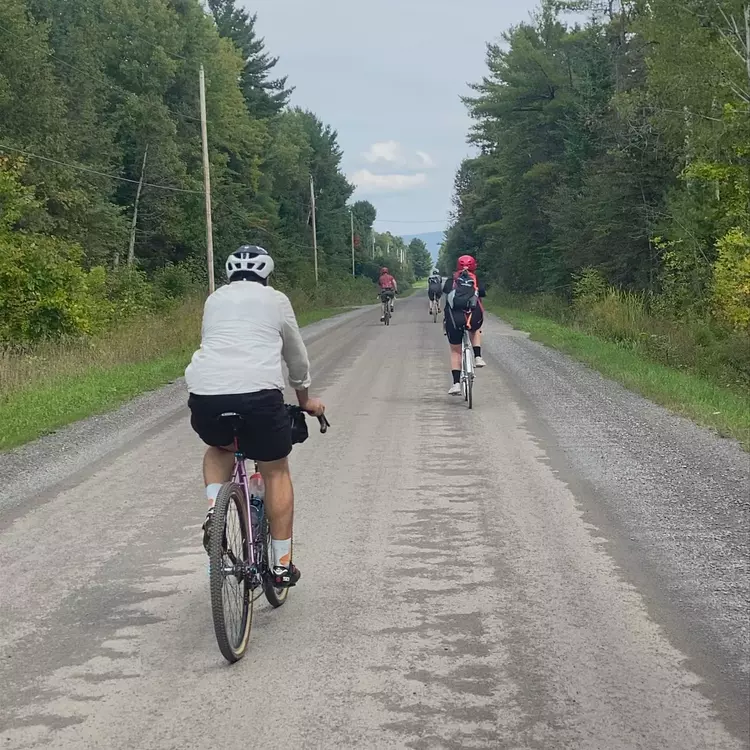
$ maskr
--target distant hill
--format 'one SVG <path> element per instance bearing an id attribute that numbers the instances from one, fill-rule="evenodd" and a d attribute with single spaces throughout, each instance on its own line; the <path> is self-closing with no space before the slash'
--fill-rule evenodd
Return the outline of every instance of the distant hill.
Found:
<path id="1" fill-rule="evenodd" d="M 408 235 L 401 237 L 407 244 L 416 237 L 424 241 L 434 260 L 436 263 L 438 256 L 438 252 L 444 238 L 444 231 L 438 231 L 413 235 Z"/>

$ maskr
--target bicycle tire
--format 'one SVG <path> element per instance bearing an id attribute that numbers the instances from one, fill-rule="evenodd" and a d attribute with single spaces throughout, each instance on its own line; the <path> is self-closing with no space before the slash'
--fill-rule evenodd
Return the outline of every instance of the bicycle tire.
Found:
<path id="1" fill-rule="evenodd" d="M 470 398 L 470 392 L 471 376 L 470 369 L 468 365 L 468 350 L 464 342 L 462 345 L 462 358 L 461 362 L 462 366 L 461 376 L 462 388 L 462 394 L 464 397 L 465 402 L 469 402 Z"/>
<path id="2" fill-rule="evenodd" d="M 218 494 L 214 510 L 209 547 L 210 573 L 210 589 L 213 621 L 215 633 L 220 651 L 226 660 L 231 663 L 239 661 L 245 654 L 252 624 L 253 606 L 253 599 L 248 582 L 244 577 L 240 580 L 234 576 L 238 583 L 239 593 L 234 599 L 234 603 L 239 605 L 240 611 L 238 624 L 229 632 L 225 606 L 231 603 L 224 584 L 230 576 L 226 575 L 224 571 L 225 560 L 224 541 L 227 537 L 226 527 L 230 514 L 236 514 L 240 529 L 240 562 L 247 563 L 247 549 L 248 525 L 244 495 L 242 489 L 236 484 L 230 482 L 223 485 Z M 232 548 L 232 552 L 238 552 Z"/>
<path id="3" fill-rule="evenodd" d="M 263 583 L 264 593 L 268 602 L 275 608 L 281 607 L 285 602 L 288 596 L 289 588 L 284 588 L 278 589 L 274 587 L 271 581 L 272 556 L 270 547 L 271 543 L 271 538 L 270 527 L 266 518 L 263 525 L 263 543 L 262 545 L 264 558 L 263 565 Z"/>
<path id="4" fill-rule="evenodd" d="M 473 409 L 473 382 L 474 378 L 472 373 L 467 376 L 467 397 L 468 407 L 470 410 Z"/>

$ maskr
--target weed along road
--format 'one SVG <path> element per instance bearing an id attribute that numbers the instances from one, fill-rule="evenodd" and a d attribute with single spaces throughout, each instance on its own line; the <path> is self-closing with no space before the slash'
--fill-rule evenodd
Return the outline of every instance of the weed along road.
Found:
<path id="1" fill-rule="evenodd" d="M 398 302 L 391 327 L 379 325 L 377 308 L 362 309 L 306 329 L 317 393 L 325 399 L 333 428 L 294 449 L 293 470 L 297 500 L 295 556 L 303 578 L 282 609 L 256 606 L 249 654 L 230 668 L 217 649 L 211 621 L 206 558 L 199 539 L 205 501 L 199 472 L 203 448 L 188 426 L 182 383 L 148 395 L 115 413 L 79 423 L 17 451 L 0 455 L 0 748 L 139 750 L 249 748 L 450 748 L 616 750 L 737 750 L 748 747 L 748 456 L 737 447 L 647 402 L 497 321 L 487 320 L 483 353 L 489 366 L 477 374 L 474 411 L 448 396 L 447 345 L 440 326 L 428 317 L 425 293 Z"/>

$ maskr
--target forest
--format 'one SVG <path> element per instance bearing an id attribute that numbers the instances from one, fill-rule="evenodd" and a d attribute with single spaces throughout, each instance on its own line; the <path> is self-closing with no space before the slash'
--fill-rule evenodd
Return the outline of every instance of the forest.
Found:
<path id="1" fill-rule="evenodd" d="M 372 287 L 351 281 L 351 246 L 354 239 L 357 275 L 373 278 L 390 239 L 374 233 L 375 208 L 367 201 L 349 203 L 354 189 L 341 169 L 342 154 L 335 129 L 310 112 L 289 106 L 292 84 L 273 72 L 277 62 L 256 32 L 256 19 L 233 0 L 209 0 L 206 8 L 197 0 L 4 0 L 0 5 L 0 343 L 11 344 L 98 333 L 121 321 L 206 288 L 205 224 L 198 79 L 201 64 L 205 69 L 217 280 L 223 279 L 223 258 L 242 242 L 264 245 L 277 260 L 276 283 L 286 289 L 319 291 L 314 283 L 310 180 L 314 178 L 321 287 L 328 302 L 350 303 Z M 415 266 L 405 254 L 403 268 L 393 256 L 387 260 L 407 282 Z"/>
<path id="2" fill-rule="evenodd" d="M 619 0 L 564 3 L 545 0 L 530 22 L 517 25 L 487 47 L 487 73 L 464 101 L 474 123 L 468 137 L 477 153 L 463 162 L 455 177 L 454 211 L 441 256 L 446 270 L 463 251 L 477 254 L 482 271 L 519 304 L 565 320 L 575 319 L 591 329 L 617 339 L 650 338 L 653 349 L 682 347 L 685 352 L 661 352 L 664 358 L 692 365 L 719 352 L 729 380 L 739 376 L 745 383 L 750 369 L 750 48 L 750 6 L 735 0 Z M 586 22 L 570 23 L 570 10 Z"/>

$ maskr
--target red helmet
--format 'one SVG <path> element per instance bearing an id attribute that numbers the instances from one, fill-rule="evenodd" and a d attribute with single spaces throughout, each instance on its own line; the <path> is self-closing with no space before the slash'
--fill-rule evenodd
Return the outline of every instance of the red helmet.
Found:
<path id="1" fill-rule="evenodd" d="M 473 256 L 469 255 L 463 255 L 458 258 L 457 265 L 457 270 L 460 271 L 467 270 L 475 272 L 477 268 L 477 264 L 476 260 Z"/>
<path id="2" fill-rule="evenodd" d="M 390 272 L 389 271 L 387 267 L 382 267 L 380 270 L 381 275 L 382 274 L 386 274 Z"/>

